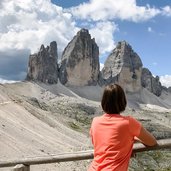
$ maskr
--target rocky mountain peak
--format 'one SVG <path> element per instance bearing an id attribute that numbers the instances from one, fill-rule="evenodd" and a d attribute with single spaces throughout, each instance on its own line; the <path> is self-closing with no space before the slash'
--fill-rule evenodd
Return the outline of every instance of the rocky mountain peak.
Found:
<path id="1" fill-rule="evenodd" d="M 44 51 L 45 49 L 44 45 L 42 44 L 39 51 L 40 52 Z"/>
<path id="2" fill-rule="evenodd" d="M 83 86 L 86 85 L 95 85 L 98 83 L 99 67 L 99 49 L 95 41 L 95 39 L 92 39 L 87 29 L 81 29 L 77 34 L 69 43 L 62 54 L 60 72 L 60 80 L 62 84 L 69 85 Z"/>
<path id="3" fill-rule="evenodd" d="M 142 70 L 142 74 L 141 78 L 142 86 L 148 90 L 149 91 L 156 95 L 156 96 L 160 96 L 162 91 L 162 86 L 159 80 L 159 76 L 154 77 L 150 71 L 148 70 L 150 69 L 144 68 Z"/>
<path id="4" fill-rule="evenodd" d="M 45 83 L 56 84 L 59 78 L 61 83 L 67 86 L 75 86 L 98 85 L 103 86 L 112 83 L 118 83 L 124 88 L 126 92 L 139 92 L 141 89 L 143 87 L 157 96 L 160 96 L 162 92 L 162 86 L 157 75 L 155 78 L 150 71 L 146 68 L 142 68 L 143 65 L 141 60 L 137 53 L 134 51 L 129 43 L 125 41 L 118 42 L 116 46 L 108 57 L 101 72 L 99 70 L 99 49 L 94 38 L 92 38 L 88 30 L 84 28 L 78 32 L 68 44 L 64 50 L 62 54 L 60 66 L 58 69 L 57 61 L 58 57 L 57 52 L 57 44 L 55 41 L 51 42 L 49 46 L 45 47 L 44 45 L 41 45 L 39 52 L 34 54 L 30 55 L 29 60 L 28 72 L 26 80 L 30 80 L 39 81 Z M 167 91 L 171 91 L 169 88 Z"/>
<path id="5" fill-rule="evenodd" d="M 118 43 L 115 49 L 114 49 L 117 54 L 118 52 L 118 57 L 121 56 L 123 61 L 123 66 L 128 67 L 134 72 L 135 69 L 140 69 L 138 68 L 142 67 L 142 62 L 140 58 L 137 54 L 132 48 L 130 44 L 129 44 L 125 41 L 120 41 L 122 42 L 118 42 Z"/>
<path id="6" fill-rule="evenodd" d="M 54 41 L 50 43 L 50 46 L 47 46 L 45 49 L 44 45 L 41 45 L 39 52 L 34 54 L 30 55 L 29 60 L 27 78 L 26 76 L 26 80 L 41 81 L 39 82 L 54 84 L 52 83 L 57 83 L 58 79 L 58 72 L 57 57 L 58 59 L 57 52 L 57 43 Z"/>
<path id="7" fill-rule="evenodd" d="M 90 37 L 89 31 L 87 29 L 83 28 L 81 30 L 77 32 L 77 36 L 85 36 L 89 35 Z"/>
<path id="8" fill-rule="evenodd" d="M 132 47 L 125 41 L 120 41 L 116 46 L 116 47 L 108 57 L 104 65 L 104 68 L 102 69 L 100 83 L 102 84 L 117 83 L 123 86 L 126 91 L 135 92 L 140 90 L 141 86 L 141 76 L 142 62 L 140 58 L 137 54 L 137 53 L 133 51 Z"/>

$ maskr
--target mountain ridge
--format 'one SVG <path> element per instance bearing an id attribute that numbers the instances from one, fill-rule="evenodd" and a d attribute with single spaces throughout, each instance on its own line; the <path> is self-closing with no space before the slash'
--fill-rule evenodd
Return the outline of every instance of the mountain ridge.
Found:
<path id="1" fill-rule="evenodd" d="M 147 68 L 143 68 L 143 64 L 141 59 L 128 42 L 124 41 L 120 41 L 109 55 L 105 61 L 103 69 L 100 72 L 99 52 L 99 48 L 95 41 L 95 39 L 90 36 L 88 29 L 81 29 L 73 38 L 68 44 L 65 48 L 62 55 L 60 64 L 58 60 L 57 49 L 57 44 L 54 40 L 46 49 L 42 44 L 39 52 L 30 56 L 29 58 L 28 71 L 27 75 L 26 80 L 35 81 L 51 84 L 57 84 L 59 80 L 63 85 L 68 86 L 85 86 L 98 85 L 102 87 L 106 85 L 111 83 L 115 83 L 119 84 L 124 88 L 125 92 L 139 92 L 143 87 L 157 96 L 161 96 L 162 92 L 165 91 L 169 92 L 171 90 L 163 86 L 160 81 L 158 76 L 154 77 L 151 72 Z"/>

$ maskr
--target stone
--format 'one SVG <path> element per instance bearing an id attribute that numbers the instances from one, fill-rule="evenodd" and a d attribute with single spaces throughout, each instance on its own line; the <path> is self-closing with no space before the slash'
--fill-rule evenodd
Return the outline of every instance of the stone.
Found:
<path id="1" fill-rule="evenodd" d="M 142 75 L 141 79 L 142 87 L 146 88 L 146 89 L 157 96 L 160 96 L 163 88 L 160 81 L 159 80 L 159 76 L 154 77 L 150 71 L 146 68 L 143 68 L 142 71 Z"/>
<path id="2" fill-rule="evenodd" d="M 81 29 L 73 39 L 72 39 L 64 50 L 63 54 L 62 54 L 60 70 L 60 80 L 62 84 L 66 85 L 75 86 L 96 85 L 97 85 L 98 81 L 99 71 L 99 48 L 96 43 L 94 37 L 92 40 L 88 30 L 85 29 Z"/>
<path id="3" fill-rule="evenodd" d="M 108 57 L 106 61 L 105 62 L 104 67 L 101 72 L 99 81 L 100 83 L 100 85 L 106 85 L 112 83 L 117 83 L 123 87 L 126 92 L 136 92 L 140 91 L 141 87 L 141 78 L 142 66 L 142 62 L 140 58 L 137 54 L 137 53 L 133 51 L 132 47 L 125 41 L 121 41 L 120 43 L 119 41 L 116 47 Z"/>
<path id="4" fill-rule="evenodd" d="M 15 166 L 12 170 L 13 171 L 30 171 L 30 166 L 28 166 L 21 164 L 19 164 Z"/>
<path id="5" fill-rule="evenodd" d="M 26 80 L 33 81 L 37 81 L 45 83 L 54 84 L 56 84 L 58 81 L 58 66 L 57 62 L 58 58 L 57 51 L 57 43 L 54 41 L 50 43 L 50 46 L 47 46 L 45 49 L 44 45 L 41 45 L 39 52 L 31 55 L 30 56 L 29 58 L 28 71 L 26 78 Z"/>

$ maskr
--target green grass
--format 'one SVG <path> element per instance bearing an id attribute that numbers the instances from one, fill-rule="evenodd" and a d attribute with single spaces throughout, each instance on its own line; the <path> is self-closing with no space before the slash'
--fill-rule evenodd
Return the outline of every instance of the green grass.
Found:
<path id="1" fill-rule="evenodd" d="M 74 130 L 81 132 L 81 130 L 82 130 L 80 126 L 73 122 L 68 122 L 69 126 Z"/>

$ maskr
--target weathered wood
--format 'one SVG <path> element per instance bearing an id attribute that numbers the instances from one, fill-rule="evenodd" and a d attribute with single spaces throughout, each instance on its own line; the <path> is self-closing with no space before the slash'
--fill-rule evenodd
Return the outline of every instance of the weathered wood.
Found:
<path id="1" fill-rule="evenodd" d="M 28 166 L 21 164 L 19 164 L 15 166 L 12 170 L 13 171 L 30 171 L 30 166 Z"/>
<path id="2" fill-rule="evenodd" d="M 158 145 L 152 147 L 146 146 L 142 144 L 138 143 L 139 144 L 134 144 L 133 151 L 135 153 L 147 151 L 157 150 L 162 149 L 167 149 L 171 150 L 171 139 L 162 139 L 157 141 Z"/>
<path id="3" fill-rule="evenodd" d="M 18 164 L 31 165 L 45 164 L 50 163 L 55 163 L 62 162 L 73 161 L 82 160 L 93 159 L 93 150 L 90 150 L 86 151 L 82 151 L 70 153 L 66 153 L 55 155 L 51 155 L 43 157 L 28 158 L 17 160 L 4 161 L 0 161 L 0 167 L 7 167 L 14 166 Z M 146 151 L 157 150 L 163 149 L 167 149 L 171 150 L 171 139 L 164 139 L 162 140 L 158 140 L 158 145 L 154 147 L 147 147 L 140 143 L 134 144 L 133 151 L 135 153 Z"/>

